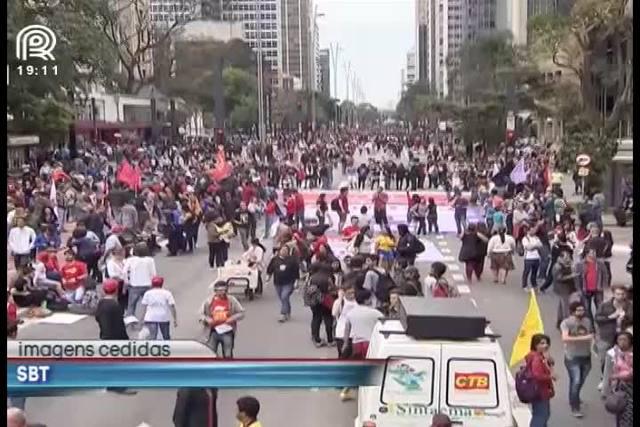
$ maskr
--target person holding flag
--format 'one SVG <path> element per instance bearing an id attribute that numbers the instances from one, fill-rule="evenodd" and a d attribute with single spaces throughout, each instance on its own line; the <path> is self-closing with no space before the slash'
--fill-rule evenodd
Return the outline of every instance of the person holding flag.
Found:
<path id="1" fill-rule="evenodd" d="M 554 371 L 554 361 L 549 355 L 550 338 L 544 334 L 544 328 L 539 307 L 534 290 L 530 290 L 529 306 L 513 346 L 510 362 L 510 368 L 525 360 L 524 370 L 535 382 L 538 394 L 534 400 L 526 403 L 531 403 L 532 417 L 530 427 L 547 427 L 547 423 L 550 417 L 550 400 L 555 394 L 553 383 L 556 379 Z"/>

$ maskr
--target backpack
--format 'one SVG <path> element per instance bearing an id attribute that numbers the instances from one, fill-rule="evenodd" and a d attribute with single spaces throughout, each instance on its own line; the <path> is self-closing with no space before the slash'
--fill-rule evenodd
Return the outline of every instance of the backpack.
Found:
<path id="1" fill-rule="evenodd" d="M 437 298 L 449 298 L 450 296 L 450 290 L 448 285 L 445 281 L 439 280 L 438 280 L 434 286 L 433 286 L 431 291 L 432 297 Z"/>
<path id="2" fill-rule="evenodd" d="M 538 385 L 532 375 L 530 363 L 527 362 L 521 366 L 515 377 L 515 385 L 517 396 L 522 403 L 529 404 L 539 399 L 540 393 Z"/>
<path id="3" fill-rule="evenodd" d="M 380 303 L 384 303 L 389 301 L 389 293 L 392 288 L 395 287 L 395 283 L 393 279 L 387 272 L 382 273 L 377 270 L 373 269 L 371 271 L 375 272 L 378 276 L 378 280 L 375 287 L 374 294 L 376 298 Z"/>
<path id="4" fill-rule="evenodd" d="M 425 251 L 426 248 L 425 247 L 423 243 L 416 237 L 414 237 L 414 240 L 412 244 L 413 249 L 415 254 L 419 254 Z"/>
<path id="5" fill-rule="evenodd" d="M 323 298 L 322 293 L 319 288 L 314 282 L 312 276 L 306 280 L 303 291 L 303 299 L 304 305 L 310 307 L 314 307 L 321 303 Z"/>
<path id="6" fill-rule="evenodd" d="M 342 209 L 340 207 L 339 198 L 337 197 L 333 199 L 332 199 L 330 203 L 330 207 L 332 211 L 338 212 Z"/>

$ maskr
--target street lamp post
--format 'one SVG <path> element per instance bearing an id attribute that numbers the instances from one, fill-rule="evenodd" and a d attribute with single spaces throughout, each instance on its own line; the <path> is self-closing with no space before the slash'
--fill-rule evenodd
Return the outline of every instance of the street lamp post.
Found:
<path id="1" fill-rule="evenodd" d="M 339 99 L 338 94 L 338 58 L 340 50 L 340 45 L 336 42 L 335 45 L 332 42 L 330 45 L 330 50 L 331 58 L 333 62 L 333 72 L 332 74 L 334 91 L 333 96 L 336 100 L 335 109 L 335 121 L 336 127 L 338 124 L 338 108 L 339 108 L 337 100 Z"/>
<path id="2" fill-rule="evenodd" d="M 257 84 L 258 98 L 258 139 L 262 144 L 265 140 L 264 113 L 264 86 L 263 63 L 262 38 L 261 15 L 260 2 L 256 0 L 255 5 L 256 25 L 257 29 L 256 33 L 257 37 L 257 64 L 258 80 Z"/>
<path id="3" fill-rule="evenodd" d="M 310 49 L 310 69 L 313 70 L 310 74 L 311 103 L 312 101 L 311 110 L 311 128 L 314 132 L 316 128 L 316 85 L 317 81 L 316 47 L 317 40 L 316 39 L 317 18 L 325 16 L 323 13 L 319 14 L 317 5 L 315 5 L 313 15 Z"/>

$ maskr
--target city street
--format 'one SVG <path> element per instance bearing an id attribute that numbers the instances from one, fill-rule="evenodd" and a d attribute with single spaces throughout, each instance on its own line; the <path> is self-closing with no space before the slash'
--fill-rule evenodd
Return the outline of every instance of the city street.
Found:
<path id="1" fill-rule="evenodd" d="M 62 397 L 28 399 L 27 412 L 34 421 L 46 423 L 50 427 L 112 426 L 135 427 L 144 422 L 154 427 L 170 426 L 175 396 L 175 390 L 140 391 L 137 396 L 122 396 L 101 392 Z M 300 291 L 294 295 L 292 321 L 285 324 L 278 324 L 278 302 L 272 287 L 267 286 L 263 297 L 250 302 L 241 299 L 246 309 L 246 318 L 240 323 L 236 346 L 236 356 L 250 358 L 288 357 L 295 358 L 317 357 L 326 358 L 335 356 L 335 349 L 316 349 L 312 344 L 309 333 L 310 311 L 303 306 Z M 357 410 L 355 402 L 341 403 L 335 390 L 221 390 L 218 405 L 220 426 L 234 426 L 235 400 L 243 394 L 254 394 L 262 403 L 261 418 L 265 425 L 282 425 L 283 414 L 298 425 L 309 427 L 333 426 L 351 427 Z M 511 273 L 507 287 L 490 284 L 490 273 L 486 267 L 484 283 L 467 286 L 462 276 L 463 267 L 456 263 L 459 245 L 454 235 L 448 234 L 431 240 L 449 266 L 449 279 L 458 285 L 461 293 L 469 293 L 490 320 L 493 331 L 502 336 L 499 340 L 508 359 L 514 339 L 527 307 L 529 297 L 520 289 L 521 259 L 515 259 L 517 270 Z M 173 292 L 178 306 L 179 325 L 173 336 L 180 339 L 193 339 L 202 337 L 202 330 L 197 323 L 199 307 L 215 274 L 206 264 L 206 251 L 203 247 L 205 233 L 201 233 L 200 247 L 195 255 L 167 258 L 162 254 L 155 256 L 159 273 L 165 277 L 165 286 Z M 559 333 L 554 327 L 556 308 L 556 299 L 552 292 L 538 297 L 546 332 L 550 335 L 559 379 L 556 385 L 556 396 L 552 402 L 552 424 L 567 427 L 598 427 L 612 424 L 612 419 L 604 410 L 596 388 L 599 381 L 596 361 L 583 391 L 585 419 L 577 420 L 571 416 L 567 402 L 568 380 L 562 361 L 562 346 Z M 95 339 L 99 333 L 94 318 L 67 317 L 63 321 L 76 323 L 54 325 L 45 323 L 27 325 L 20 329 L 19 339 Z M 628 281 L 628 276 L 624 269 L 628 254 L 621 252 L 611 260 L 615 283 Z M 241 250 L 239 242 L 233 242 L 231 257 L 237 257 Z M 428 262 L 419 264 L 422 276 L 426 275 Z M 68 416 L 70 410 L 74 412 L 73 418 Z"/>

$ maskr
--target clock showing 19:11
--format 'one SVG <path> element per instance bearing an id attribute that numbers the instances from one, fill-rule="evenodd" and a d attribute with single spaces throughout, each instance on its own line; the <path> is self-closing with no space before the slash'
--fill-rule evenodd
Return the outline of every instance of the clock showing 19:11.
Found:
<path id="1" fill-rule="evenodd" d="M 34 66 L 36 65 L 18 65 L 16 68 L 17 74 L 20 76 L 44 76 L 42 77 L 51 76 L 58 76 L 58 65 L 43 64 L 45 65 Z"/>

